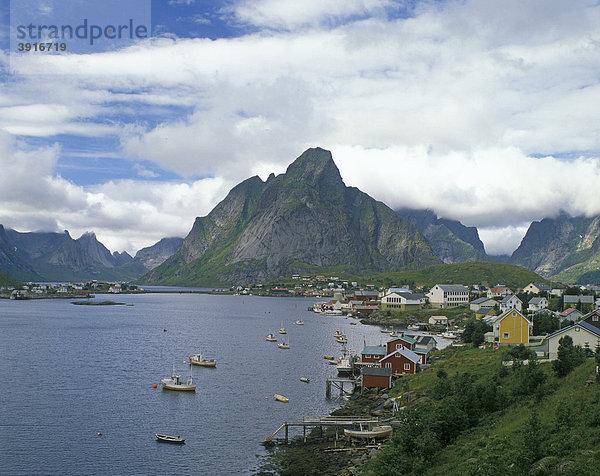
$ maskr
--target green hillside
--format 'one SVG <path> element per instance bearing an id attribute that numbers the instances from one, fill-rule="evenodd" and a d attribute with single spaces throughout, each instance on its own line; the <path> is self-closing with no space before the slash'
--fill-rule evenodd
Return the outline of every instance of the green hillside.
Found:
<path id="1" fill-rule="evenodd" d="M 503 350 L 458 349 L 448 348 L 440 354 L 442 359 L 430 368 L 414 376 L 406 377 L 390 392 L 392 396 L 409 390 L 419 398 L 416 405 L 409 404 L 400 416 L 405 425 L 396 431 L 393 440 L 362 468 L 362 474 L 377 475 L 442 475 L 456 474 L 479 475 L 509 475 L 600 474 L 600 384 L 595 381 L 588 385 L 588 380 L 594 373 L 595 360 L 590 359 L 565 377 L 558 377 L 548 363 L 507 368 L 502 366 Z"/>
<path id="2" fill-rule="evenodd" d="M 512 288 L 521 288 L 532 282 L 549 282 L 537 274 L 527 269 L 518 266 L 501 263 L 487 262 L 467 262 L 463 263 L 435 265 L 416 271 L 394 272 L 378 274 L 368 277 L 375 284 L 381 283 L 386 285 L 405 283 L 423 284 L 430 287 L 436 284 L 461 284 L 468 285 L 486 282 L 491 285 L 502 283 Z"/>
<path id="3" fill-rule="evenodd" d="M 581 262 L 573 265 L 563 270 L 551 278 L 555 280 L 566 283 L 587 284 L 600 282 L 600 255 L 595 254 Z"/>
<path id="4" fill-rule="evenodd" d="M 4 271 L 0 270 L 0 287 L 7 287 L 11 286 L 17 288 L 22 286 L 22 283 L 8 276 Z"/>

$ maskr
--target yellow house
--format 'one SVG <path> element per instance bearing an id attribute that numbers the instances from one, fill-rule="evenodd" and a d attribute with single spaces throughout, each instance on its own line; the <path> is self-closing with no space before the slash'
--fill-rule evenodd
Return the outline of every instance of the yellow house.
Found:
<path id="1" fill-rule="evenodd" d="M 529 343 L 529 337 L 532 333 L 533 327 L 533 323 L 526 318 L 522 313 L 515 309 L 510 309 L 500 315 L 485 319 L 493 328 L 494 340 L 500 343 L 507 344 L 524 344 Z"/>
<path id="2" fill-rule="evenodd" d="M 475 316 L 477 320 L 481 320 L 483 318 L 490 317 L 490 318 L 495 316 L 495 310 L 492 308 L 488 308 L 482 307 L 484 308 L 481 308 L 477 311 L 475 311 Z"/>

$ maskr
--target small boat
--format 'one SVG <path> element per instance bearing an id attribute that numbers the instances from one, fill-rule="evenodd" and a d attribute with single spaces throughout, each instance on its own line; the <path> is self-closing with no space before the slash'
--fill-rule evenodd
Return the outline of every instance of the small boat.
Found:
<path id="1" fill-rule="evenodd" d="M 178 436 L 177 437 L 173 436 L 166 435 L 160 434 L 155 434 L 157 441 L 175 444 L 185 444 L 185 439 L 182 438 Z"/>
<path id="2" fill-rule="evenodd" d="M 289 398 L 286 397 L 278 394 L 276 394 L 275 393 L 274 398 L 278 401 L 286 403 L 289 402 Z"/>
<path id="3" fill-rule="evenodd" d="M 297 325 L 304 325 L 303 321 L 299 319 L 300 320 L 298 320 L 294 323 Z"/>
<path id="4" fill-rule="evenodd" d="M 339 316 L 343 314 L 341 310 L 335 310 L 332 309 L 328 310 L 324 310 L 322 314 L 329 316 Z"/>
<path id="5" fill-rule="evenodd" d="M 333 356 L 329 355 L 324 355 L 323 358 L 327 360 L 329 360 L 333 359 Z"/>
<path id="6" fill-rule="evenodd" d="M 344 429 L 344 434 L 350 437 L 362 439 L 382 439 L 387 438 L 392 436 L 393 430 L 390 425 L 384 425 L 376 426 L 371 429 L 363 429 L 361 424 L 361 429 L 357 430 L 349 429 Z"/>
<path id="7" fill-rule="evenodd" d="M 343 335 L 343 334 L 340 330 L 336 330 L 333 335 L 336 338 L 342 337 Z"/>
<path id="8" fill-rule="evenodd" d="M 346 354 L 340 360 L 337 366 L 338 375 L 351 375 L 353 370 L 352 362 L 350 356 Z"/>
<path id="9" fill-rule="evenodd" d="M 163 390 L 187 391 L 191 391 L 195 392 L 197 386 L 193 384 L 192 378 L 191 374 L 187 382 L 185 382 L 182 380 L 180 375 L 175 374 L 174 364 L 171 378 L 162 378 L 161 381 Z"/>
<path id="10" fill-rule="evenodd" d="M 387 329 L 384 328 L 379 331 L 382 333 L 388 333 L 392 332 L 388 329 Z"/>
<path id="11" fill-rule="evenodd" d="M 273 335 L 275 334 L 269 333 L 265 338 L 266 341 L 273 342 L 277 342 L 277 338 Z"/>
<path id="12" fill-rule="evenodd" d="M 290 345 L 289 344 L 285 342 L 280 342 L 282 343 L 278 343 L 278 347 L 281 349 L 290 349 Z"/>
<path id="13" fill-rule="evenodd" d="M 357 323 L 355 322 L 351 322 L 350 325 L 357 325 Z"/>
<path id="14" fill-rule="evenodd" d="M 287 333 L 286 329 L 282 327 L 282 328 L 279 329 L 279 334 L 287 334 Z"/>
<path id="15" fill-rule="evenodd" d="M 448 339 L 456 339 L 457 337 L 457 336 L 454 332 L 450 331 L 446 331 L 441 334 L 441 337 Z"/>
<path id="16" fill-rule="evenodd" d="M 310 381 L 310 379 L 306 377 L 300 377 L 300 381 L 301 381 L 305 383 L 309 383 Z"/>
<path id="17" fill-rule="evenodd" d="M 190 363 L 194 365 L 213 368 L 216 367 L 216 360 L 214 359 L 204 359 L 202 353 L 197 353 L 199 354 L 194 354 L 190 356 L 189 357 Z"/>
<path id="18" fill-rule="evenodd" d="M 341 362 L 338 361 L 338 360 L 332 359 L 327 362 L 331 365 L 336 365 Z"/>
<path id="19" fill-rule="evenodd" d="M 398 334 L 394 331 L 393 331 L 389 333 L 390 337 L 398 337 Z"/>
<path id="20" fill-rule="evenodd" d="M 346 344 L 348 341 L 347 342 L 347 337 L 344 335 L 342 335 L 342 336 L 335 339 L 338 343 Z"/>

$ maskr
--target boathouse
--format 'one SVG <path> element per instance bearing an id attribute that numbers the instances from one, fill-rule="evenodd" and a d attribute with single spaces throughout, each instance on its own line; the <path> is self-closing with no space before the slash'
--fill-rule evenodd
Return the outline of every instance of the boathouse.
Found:
<path id="1" fill-rule="evenodd" d="M 364 388 L 392 388 L 392 368 L 364 367 L 361 370 L 361 386 Z"/>

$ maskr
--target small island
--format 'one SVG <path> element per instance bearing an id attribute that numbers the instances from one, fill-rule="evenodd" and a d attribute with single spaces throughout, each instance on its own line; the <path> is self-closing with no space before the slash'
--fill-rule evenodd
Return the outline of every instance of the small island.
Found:
<path id="1" fill-rule="evenodd" d="M 117 305 L 128 305 L 128 304 L 120 302 L 117 302 L 109 300 L 105 300 L 103 301 L 72 301 L 71 304 L 78 305 L 98 306 Z M 133 306 L 133 304 L 129 304 L 132 306 Z"/>

